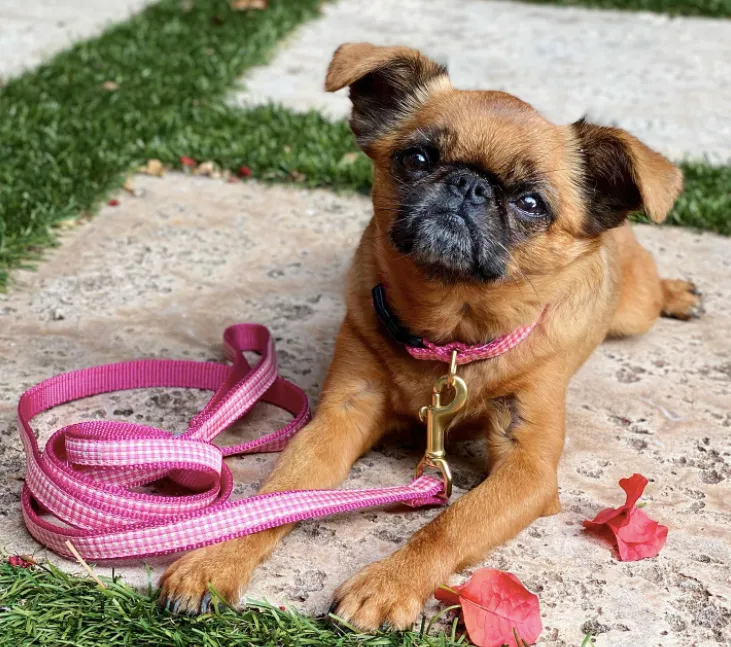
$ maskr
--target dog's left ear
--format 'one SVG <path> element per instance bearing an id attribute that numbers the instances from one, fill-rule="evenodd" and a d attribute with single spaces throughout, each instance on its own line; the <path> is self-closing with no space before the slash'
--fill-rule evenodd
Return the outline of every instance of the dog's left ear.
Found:
<path id="1" fill-rule="evenodd" d="M 335 52 L 326 75 L 325 89 L 331 93 L 349 85 L 353 107 L 350 125 L 360 146 L 367 152 L 371 144 L 424 103 L 431 92 L 439 87 L 450 87 L 446 68 L 432 61 L 417 51 L 406 47 L 392 46 L 377 46 L 367 43 L 348 43 L 340 46 Z"/>
<path id="2" fill-rule="evenodd" d="M 598 126 L 582 120 L 570 126 L 578 142 L 578 147 L 582 160 L 583 183 L 588 203 L 586 230 L 592 235 L 596 235 L 607 229 L 621 225 L 628 213 L 642 209 L 653 222 L 663 222 L 683 188 L 683 173 L 662 155 L 652 150 L 635 137 L 621 129 Z"/>

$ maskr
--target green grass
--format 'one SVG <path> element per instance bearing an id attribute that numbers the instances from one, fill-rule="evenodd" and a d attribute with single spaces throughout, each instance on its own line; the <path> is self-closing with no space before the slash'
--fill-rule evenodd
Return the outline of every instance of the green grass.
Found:
<path id="1" fill-rule="evenodd" d="M 714 167 L 698 162 L 681 163 L 685 178 L 685 189 L 668 218 L 667 223 L 713 231 L 726 235 L 731 235 L 731 166 Z"/>
<path id="2" fill-rule="evenodd" d="M 731 18 L 731 0 L 521 0 L 526 2 L 564 6 L 574 6 L 605 9 L 614 9 L 636 11 L 648 11 L 673 15 L 690 16 L 700 16 L 720 18 Z"/>
<path id="3" fill-rule="evenodd" d="M 163 0 L 136 17 L 108 31 L 99 38 L 76 45 L 43 66 L 9 82 L 0 93 L 0 290 L 7 284 L 9 270 L 39 258 L 42 249 L 56 242 L 58 223 L 92 212 L 131 170 L 153 157 L 179 168 L 181 155 L 201 160 L 214 160 L 229 170 L 247 164 L 257 178 L 366 192 L 370 183 L 370 169 L 365 157 L 348 155 L 357 149 L 345 123 L 329 123 L 317 114 L 297 114 L 275 106 L 244 111 L 224 105 L 222 97 L 246 68 L 266 61 L 275 44 L 301 22 L 316 15 L 321 0 L 271 0 L 268 11 L 233 12 L 226 0 L 199 0 L 186 6 L 181 0 Z M 731 169 L 687 164 L 687 191 L 670 217 L 670 222 L 731 234 Z M 110 92 L 103 86 L 111 80 L 118 88 Z"/>
<path id="4" fill-rule="evenodd" d="M 181 153 L 199 160 L 214 160 L 223 168 L 235 171 L 242 165 L 251 167 L 254 178 L 279 182 L 296 182 L 309 187 L 325 186 L 338 190 L 368 192 L 371 184 L 371 168 L 369 160 L 362 154 L 352 155 L 358 150 L 349 128 L 345 122 L 330 123 L 316 112 L 296 113 L 282 107 L 270 105 L 244 111 L 222 105 L 209 105 L 203 108 L 194 107 L 187 115 L 190 121 L 167 139 L 151 143 L 148 149 L 150 157 L 157 158 L 170 165 L 179 167 Z"/>
<path id="5" fill-rule="evenodd" d="M 416 647 L 452 647 L 466 644 L 465 638 L 458 637 L 455 623 L 449 634 L 430 630 L 428 622 L 424 622 L 421 631 L 379 633 L 374 635 L 359 634 L 326 620 L 316 620 L 263 603 L 250 604 L 243 612 L 235 611 L 218 602 L 213 612 L 199 617 L 175 616 L 163 610 L 155 603 L 153 590 L 142 595 L 119 581 L 102 578 L 108 588 L 102 589 L 92 580 L 68 575 L 48 564 L 24 570 L 4 563 L 0 567 L 0 647 L 235 647 Z"/>
<path id="6" fill-rule="evenodd" d="M 97 39 L 78 44 L 39 68 L 11 81 L 0 92 L 0 287 L 7 282 L 7 270 L 34 256 L 57 238 L 51 225 L 93 209 L 120 183 L 120 176 L 150 157 L 151 150 L 167 149 L 173 156 L 187 154 L 185 132 L 190 128 L 200 128 L 199 138 L 238 137 L 243 132 L 213 133 L 208 130 L 228 112 L 217 104 L 245 68 L 265 62 L 274 45 L 303 20 L 316 16 L 321 0 L 271 0 L 268 11 L 233 12 L 226 0 L 197 0 L 187 6 L 179 0 L 163 0 L 132 19 L 111 29 Z M 251 128 L 261 121 L 265 127 L 270 117 L 260 111 L 248 121 Z M 119 85 L 116 91 L 105 90 L 103 84 L 109 80 Z M 173 152 L 168 142 L 174 141 L 182 148 Z M 264 142 L 266 130 L 258 135 Z"/>

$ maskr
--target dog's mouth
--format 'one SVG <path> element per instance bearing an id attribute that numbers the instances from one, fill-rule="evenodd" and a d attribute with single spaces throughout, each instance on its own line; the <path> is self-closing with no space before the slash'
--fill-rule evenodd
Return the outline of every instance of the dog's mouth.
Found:
<path id="1" fill-rule="evenodd" d="M 431 267 L 440 267 L 456 275 L 472 273 L 476 265 L 474 256 L 475 246 L 474 236 L 465 218 L 455 213 L 437 213 L 422 219 L 417 223 L 414 244 L 414 252 L 415 260 Z"/>
<path id="2" fill-rule="evenodd" d="M 437 209 L 433 210 L 405 210 L 401 209 L 391 228 L 391 241 L 397 250 L 408 256 L 424 271 L 430 276 L 448 281 L 495 281 L 503 276 L 507 259 L 496 241 L 492 240 L 489 232 L 483 231 L 473 217 L 458 210 Z"/>

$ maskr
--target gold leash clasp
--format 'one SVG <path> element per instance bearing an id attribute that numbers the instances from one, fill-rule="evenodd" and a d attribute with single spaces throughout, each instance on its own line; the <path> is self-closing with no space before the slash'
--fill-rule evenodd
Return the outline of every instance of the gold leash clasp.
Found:
<path id="1" fill-rule="evenodd" d="M 456 375 L 457 365 L 457 351 L 453 351 L 448 374 L 438 378 L 433 387 L 431 405 L 422 407 L 419 411 L 419 419 L 427 424 L 427 445 L 425 454 L 417 466 L 416 471 L 417 478 L 422 475 L 426 467 L 438 470 L 441 474 L 444 485 L 443 495 L 446 500 L 451 496 L 452 486 L 452 474 L 448 463 L 445 458 L 446 454 L 444 443 L 445 435 L 454 416 L 465 405 L 468 395 L 468 388 L 463 379 Z M 454 395 L 450 402 L 443 405 L 441 401 L 442 394 L 446 387 L 450 387 L 454 391 Z"/>

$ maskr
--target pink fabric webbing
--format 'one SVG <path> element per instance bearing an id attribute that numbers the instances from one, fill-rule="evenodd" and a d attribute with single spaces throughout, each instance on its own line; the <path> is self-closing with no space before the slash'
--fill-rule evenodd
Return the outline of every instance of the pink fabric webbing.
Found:
<path id="1" fill-rule="evenodd" d="M 416 359 L 440 361 L 448 363 L 451 361 L 452 351 L 457 351 L 456 364 L 463 365 L 476 361 L 489 359 L 497 357 L 514 348 L 527 338 L 539 323 L 538 319 L 536 322 L 520 327 L 509 333 L 484 344 L 478 345 L 469 345 L 459 342 L 454 342 L 440 346 L 424 340 L 424 347 L 406 346 L 407 352 Z"/>
<path id="2" fill-rule="evenodd" d="M 231 326 L 224 332 L 224 348 L 231 365 L 210 362 L 145 360 L 99 366 L 62 374 L 39 383 L 21 395 L 18 408 L 21 437 L 26 454 L 26 480 L 22 494 L 22 508 L 26 526 L 35 539 L 60 555 L 71 556 L 65 542 L 69 540 L 86 560 L 114 560 L 168 554 L 200 547 L 300 520 L 376 506 L 404 503 L 414 507 L 441 504 L 442 481 L 424 475 L 405 486 L 360 490 L 317 490 L 280 492 L 229 502 L 234 480 L 222 457 L 230 455 L 280 451 L 310 419 L 307 397 L 298 387 L 278 376 L 274 344 L 267 328 L 250 323 Z M 134 423 L 110 421 L 79 422 L 55 431 L 41 453 L 30 423 L 33 416 L 66 402 L 110 391 L 163 386 L 214 390 L 212 398 L 181 435 Z M 258 439 L 232 447 L 218 448 L 212 440 L 261 401 L 270 403 L 291 412 L 295 418 L 283 428 Z M 192 493 L 184 496 L 157 496 L 133 491 L 134 487 L 149 484 L 166 476 Z M 261 354 L 260 363 L 251 368 L 242 352 L 251 350 Z"/>

